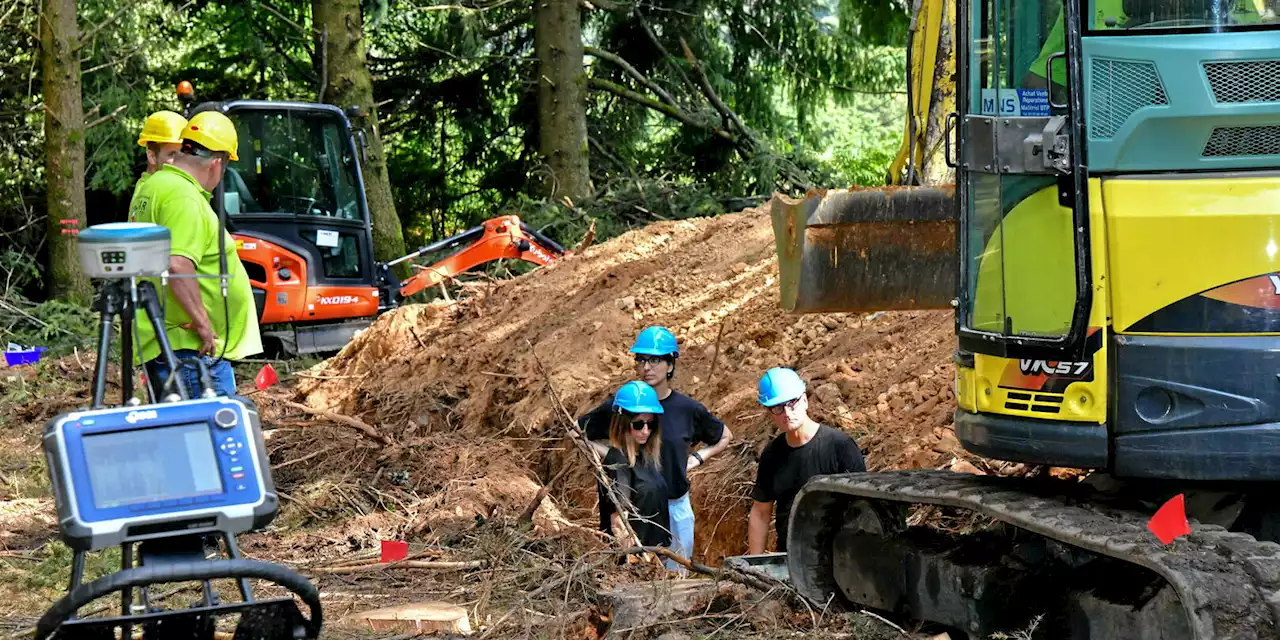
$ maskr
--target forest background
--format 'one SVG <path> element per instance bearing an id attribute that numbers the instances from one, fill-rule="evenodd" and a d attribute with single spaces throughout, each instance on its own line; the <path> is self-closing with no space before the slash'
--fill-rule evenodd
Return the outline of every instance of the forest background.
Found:
<path id="1" fill-rule="evenodd" d="M 91 344 L 96 326 L 86 306 L 93 291 L 76 264 L 72 227 L 122 220 L 146 158 L 136 140 L 145 116 L 158 109 L 183 110 L 174 89 L 181 79 L 193 83 L 198 100 L 263 99 L 359 105 L 362 116 L 353 121 L 369 142 L 363 165 L 374 226 L 376 259 L 387 260 L 505 213 L 511 213 L 565 245 L 576 243 L 593 222 L 600 240 L 650 222 L 720 214 L 759 204 L 775 193 L 802 194 L 806 189 L 880 185 L 901 143 L 906 97 L 905 59 L 910 7 L 898 0 L 398 0 L 0 0 L 0 159 L 0 335 L 20 344 Z"/>

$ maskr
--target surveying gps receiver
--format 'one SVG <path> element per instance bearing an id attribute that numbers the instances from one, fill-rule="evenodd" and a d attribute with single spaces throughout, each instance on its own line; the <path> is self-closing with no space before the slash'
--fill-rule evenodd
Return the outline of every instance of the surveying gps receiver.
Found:
<path id="1" fill-rule="evenodd" d="M 170 238 L 169 229 L 152 223 L 118 223 L 90 227 L 79 234 L 78 251 L 84 271 L 102 282 L 94 306 L 101 318 L 92 408 L 61 414 L 46 424 L 43 440 L 59 521 L 60 538 L 74 551 L 69 592 L 46 612 L 38 623 L 35 638 L 133 639 L 133 627 L 141 627 L 143 640 L 213 640 L 219 615 L 240 614 L 233 637 L 268 640 L 318 637 L 322 619 L 318 590 L 304 577 L 285 567 L 241 558 L 235 536 L 268 525 L 279 507 L 255 404 L 242 397 L 217 397 L 207 367 L 201 358 L 188 359 L 201 371 L 201 390 L 184 388 L 179 361 L 166 336 L 160 297 L 151 278 L 169 278 Z M 157 402 L 143 404 L 133 397 L 133 322 L 138 306 L 146 312 L 169 372 Z M 150 584 L 202 581 L 203 597 L 196 605 L 167 611 L 150 597 Z M 106 378 L 113 323 L 120 316 L 122 405 L 105 407 Z M 83 584 L 86 553 L 118 546 L 121 550 L 121 570 Z M 267 579 L 287 588 L 309 606 L 311 617 L 304 619 L 293 597 L 254 600 L 249 578 Z M 80 607 L 116 592 L 121 592 L 120 616 L 75 618 Z M 242 601 L 223 603 L 211 580 L 235 579 Z M 219 543 L 224 546 L 227 558 L 217 558 Z"/>

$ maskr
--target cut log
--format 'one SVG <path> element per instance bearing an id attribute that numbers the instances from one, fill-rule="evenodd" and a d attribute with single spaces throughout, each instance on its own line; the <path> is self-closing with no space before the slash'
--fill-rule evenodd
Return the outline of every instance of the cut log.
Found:
<path id="1" fill-rule="evenodd" d="M 420 602 L 377 609 L 354 615 L 356 619 L 367 624 L 372 631 L 397 631 L 402 632 L 421 631 L 429 633 L 437 633 L 442 632 L 468 635 L 472 632 L 466 608 L 443 602 Z"/>

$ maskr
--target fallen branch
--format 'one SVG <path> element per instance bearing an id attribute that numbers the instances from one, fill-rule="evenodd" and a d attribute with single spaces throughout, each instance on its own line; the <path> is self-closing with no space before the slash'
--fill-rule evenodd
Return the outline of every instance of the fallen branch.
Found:
<path id="1" fill-rule="evenodd" d="M 505 623 L 517 610 L 521 610 L 524 604 L 551 590 L 555 589 L 573 578 L 576 572 L 576 563 L 571 570 L 526 595 L 521 602 L 521 607 L 512 607 L 500 618 L 486 629 L 478 640 L 484 640 Z M 587 574 L 609 560 L 606 558 L 593 563 L 584 570 Z"/>
<path id="2" fill-rule="evenodd" d="M 84 131 L 87 131 L 100 124 L 104 124 L 110 122 L 126 109 L 128 109 L 128 105 L 116 106 L 115 110 L 90 123 L 84 124 Z"/>
<path id="3" fill-rule="evenodd" d="M 865 609 L 858 611 L 858 613 L 872 618 L 895 629 L 904 637 L 910 638 L 912 636 L 905 629 L 889 620 L 879 615 Z"/>
<path id="4" fill-rule="evenodd" d="M 721 320 L 714 346 L 713 357 L 707 378 L 702 386 L 709 386 L 715 374 L 720 350 L 721 342 L 727 323 L 728 317 Z"/>
<path id="5" fill-rule="evenodd" d="M 553 485 L 554 485 L 574 467 L 570 464 L 566 464 L 563 469 L 547 482 L 537 493 L 534 498 L 517 520 L 517 524 L 522 524 L 532 522 L 532 518 L 538 507 L 546 497 Z"/>
<path id="6" fill-rule="evenodd" d="M 654 46 L 686 85 L 692 89 L 697 89 L 697 87 L 684 72 L 680 65 L 675 62 L 675 58 L 665 47 L 661 42 L 641 12 L 637 11 L 633 14 Z"/>
<path id="7" fill-rule="evenodd" d="M 391 562 L 335 567 L 320 567 L 309 570 L 312 574 L 339 575 L 362 573 L 403 568 L 413 569 L 444 570 L 476 569 L 484 567 L 484 561 L 427 561 L 404 560 Z"/>
<path id="8" fill-rule="evenodd" d="M 765 153 L 774 155 L 765 148 L 737 114 L 718 96 L 711 84 L 700 62 L 695 56 L 685 40 L 681 37 L 680 42 L 686 58 L 699 80 L 700 88 L 711 104 L 737 130 L 744 144 L 744 150 L 752 154 Z M 779 161 L 780 171 L 788 181 L 795 185 L 808 191 L 813 185 L 805 173 L 786 158 L 775 156 Z"/>
<path id="9" fill-rule="evenodd" d="M 771 577 L 751 574 L 730 566 L 715 568 L 687 559 L 668 548 L 647 546 L 620 550 L 599 551 L 594 553 L 650 553 L 668 558 L 692 571 L 720 580 L 732 581 L 767 593 L 774 590 L 780 590 L 787 594 L 789 598 L 798 602 L 807 608 L 812 616 L 813 612 L 813 603 L 787 583 Z"/>
<path id="10" fill-rule="evenodd" d="M 348 426 L 360 431 L 366 435 L 384 445 L 393 445 L 390 439 L 373 427 L 359 419 L 339 414 L 326 410 L 317 409 L 295 402 L 286 400 L 282 402 L 291 408 L 301 411 L 310 415 L 323 418 L 327 420 Z"/>
<path id="11" fill-rule="evenodd" d="M 581 241 L 574 250 L 575 253 L 579 253 L 586 249 L 594 242 L 596 235 L 596 221 L 593 219 L 590 223 L 589 228 Z"/>

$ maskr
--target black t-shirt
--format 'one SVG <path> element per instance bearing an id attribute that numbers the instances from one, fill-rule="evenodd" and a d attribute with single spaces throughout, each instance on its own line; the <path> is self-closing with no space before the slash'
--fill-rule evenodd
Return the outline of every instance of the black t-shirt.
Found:
<path id="1" fill-rule="evenodd" d="M 613 482 L 619 494 L 631 502 L 632 511 L 628 520 L 643 546 L 668 546 L 671 539 L 669 519 L 668 490 L 661 471 L 662 459 L 655 467 L 647 464 L 644 451 L 638 453 L 635 467 L 630 467 L 623 451 L 611 446 L 604 459 L 605 470 Z M 671 456 L 665 450 L 669 447 L 663 446 L 661 458 L 665 459 Z M 610 513 L 616 512 L 616 508 L 611 508 Z M 610 507 L 614 506 L 610 500 Z"/>
<path id="2" fill-rule="evenodd" d="M 797 493 L 810 478 L 817 475 L 866 471 L 865 463 L 856 442 L 842 431 L 820 424 L 818 430 L 810 441 L 799 447 L 793 447 L 787 443 L 785 435 L 778 435 L 761 454 L 752 499 L 761 502 L 775 502 L 775 526 L 778 536 L 778 552 L 785 552 L 787 548 L 787 526 L 793 501 Z"/>
<path id="3" fill-rule="evenodd" d="M 709 412 L 702 404 L 683 394 L 673 391 L 666 398 L 660 401 L 665 413 L 659 415 L 664 445 L 669 445 L 672 450 L 670 458 L 664 457 L 663 473 L 672 499 L 680 498 L 689 491 L 690 484 L 687 478 L 687 463 L 694 441 L 709 445 L 719 442 L 724 433 L 724 423 Z M 612 394 L 606 401 L 580 418 L 577 423 L 589 439 L 595 441 L 608 440 L 613 398 Z"/>

